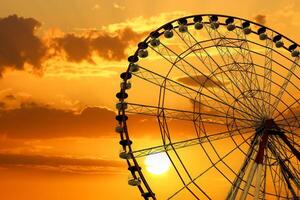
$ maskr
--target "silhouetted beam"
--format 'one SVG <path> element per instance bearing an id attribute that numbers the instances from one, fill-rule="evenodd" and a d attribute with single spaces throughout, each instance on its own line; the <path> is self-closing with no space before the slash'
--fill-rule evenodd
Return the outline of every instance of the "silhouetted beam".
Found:
<path id="1" fill-rule="evenodd" d="M 252 129 L 249 127 L 246 127 L 242 128 L 233 130 L 233 132 L 229 131 L 226 131 L 206 136 L 201 137 L 197 137 L 195 138 L 177 142 L 164 144 L 164 145 L 147 148 L 134 151 L 132 153 L 136 158 L 141 157 L 147 156 L 153 154 L 165 152 L 170 150 L 183 148 L 200 144 L 212 141 L 224 139 L 230 137 L 241 134 L 244 134 L 252 132 Z M 242 130 L 247 130 L 246 132 L 240 133 L 239 131 Z"/>
<path id="2" fill-rule="evenodd" d="M 289 148 L 290 148 L 292 152 L 296 157 L 300 162 L 300 152 L 292 145 L 288 139 L 285 134 L 279 134 L 279 136 Z"/>

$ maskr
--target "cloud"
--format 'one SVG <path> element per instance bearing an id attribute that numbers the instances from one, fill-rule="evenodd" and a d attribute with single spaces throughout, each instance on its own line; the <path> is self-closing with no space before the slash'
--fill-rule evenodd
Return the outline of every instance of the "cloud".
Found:
<path id="1" fill-rule="evenodd" d="M 29 69 L 33 72 L 47 72 L 46 68 L 52 65 L 58 66 L 58 68 L 64 68 L 64 61 L 75 63 L 86 61 L 90 64 L 97 65 L 93 58 L 98 58 L 106 60 L 110 62 L 117 61 L 126 60 L 127 56 L 126 50 L 135 44 L 145 36 L 146 32 L 141 31 L 141 32 L 134 31 L 131 27 L 127 26 L 112 31 L 107 27 L 102 27 L 98 30 L 84 30 L 71 33 L 59 31 L 60 34 L 55 35 L 56 31 L 53 35 L 49 34 L 38 36 L 35 33 L 37 29 L 42 25 L 34 18 L 24 18 L 16 15 L 12 15 L 4 18 L 0 18 L 0 77 L 6 69 L 17 70 L 25 70 Z M 74 70 L 76 73 L 76 66 Z"/>
<path id="2" fill-rule="evenodd" d="M 27 18 L 19 17 L 16 15 L 12 15 L 4 18 L 0 18 L 0 76 L 6 69 L 11 68 L 9 69 L 23 70 L 26 64 L 32 65 L 35 70 L 39 70 L 41 67 L 42 60 L 46 52 L 46 48 L 40 38 L 35 35 L 35 30 L 40 27 L 41 24 L 36 20 L 32 18 Z"/>
<path id="3" fill-rule="evenodd" d="M 122 6 L 116 3 L 114 3 L 113 6 L 114 8 L 122 10 L 125 10 L 126 7 L 124 6 Z"/>
<path id="4" fill-rule="evenodd" d="M 105 59 L 114 60 L 118 60 L 126 59 L 128 55 L 124 52 L 129 46 L 135 44 L 140 40 L 147 34 L 144 32 L 140 33 L 134 32 L 131 28 L 127 27 L 126 28 L 119 30 L 116 35 L 113 36 L 106 33 L 103 33 L 98 36 L 91 41 L 92 47 L 92 49 L 96 51 L 99 56 Z"/>
<path id="5" fill-rule="evenodd" d="M 58 38 L 57 40 L 57 44 L 59 48 L 65 52 L 69 61 L 78 62 L 83 61 L 81 60 L 89 59 L 91 56 L 90 42 L 89 38 L 86 38 L 81 36 L 77 36 L 74 34 L 67 34 L 62 38 Z"/>
<path id="6" fill-rule="evenodd" d="M 111 32 L 118 31 L 116 30 L 127 28 L 125 27 L 130 27 L 133 31 L 138 32 L 143 32 L 147 31 L 150 32 L 170 21 L 181 17 L 189 15 L 190 13 L 186 11 L 175 11 L 171 12 L 165 12 L 161 13 L 158 15 L 150 17 L 146 17 L 142 16 L 137 17 L 128 19 L 125 21 L 108 25 L 106 28 Z"/>
<path id="7" fill-rule="evenodd" d="M 5 135 L 10 138 L 49 138 L 72 137 L 100 137 L 111 136 L 115 123 L 114 119 L 115 113 L 105 108 L 93 107 L 87 107 L 79 114 L 69 110 L 56 109 L 45 105 L 41 105 L 34 102 L 28 102 L 21 104 L 20 108 L 8 110 L 2 110 L 0 118 L 0 134 Z"/>
<path id="8" fill-rule="evenodd" d="M 8 89 L 0 91 L 0 102 L 2 106 L 1 109 L 3 110 L 7 110 L 12 109 L 19 108 L 24 104 L 30 104 L 33 102 L 32 97 L 30 94 L 19 92 L 14 91 L 10 89 Z"/>
<path id="9" fill-rule="evenodd" d="M 0 19 L 0 77 L 6 69 L 15 70 L 23 70 L 30 72 L 53 76 L 58 75 L 68 76 L 74 74 L 78 77 L 80 73 L 84 76 L 111 76 L 115 71 L 100 68 L 109 65 L 119 66 L 120 61 L 125 63 L 128 56 L 127 50 L 133 47 L 147 35 L 150 31 L 173 18 L 183 15 L 183 12 L 173 12 L 169 13 L 164 13 L 150 18 L 138 17 L 122 22 L 102 26 L 98 29 L 78 29 L 73 32 L 66 32 L 56 29 L 42 30 L 38 36 L 35 31 L 41 27 L 40 22 L 33 18 L 26 18 L 15 15 L 13 15 Z M 94 68 L 96 65 L 97 69 L 90 70 L 86 67 Z M 115 5 L 119 9 L 123 9 L 123 6 Z M 81 72 L 85 69 L 86 73 Z"/>
<path id="10" fill-rule="evenodd" d="M 266 23 L 266 15 L 259 14 L 254 17 L 255 21 L 262 25 L 265 25 Z"/>
<path id="11" fill-rule="evenodd" d="M 138 42 L 141 38 L 145 36 L 145 32 L 140 33 L 133 31 L 130 27 L 126 27 L 113 33 L 111 33 L 104 29 L 101 31 L 87 31 L 82 34 L 67 34 L 60 38 L 55 39 L 56 41 L 56 49 L 61 53 L 62 51 L 66 53 L 66 56 L 69 61 L 76 62 L 81 62 L 85 60 L 92 62 L 92 56 L 94 52 L 96 56 L 98 56 L 106 60 L 119 61 L 128 58 L 125 52 L 128 47 Z"/>
<path id="12" fill-rule="evenodd" d="M 121 162 L 121 161 L 100 159 L 94 158 L 77 158 L 73 157 L 51 156 L 38 155 L 16 154 L 0 154 L 0 166 L 10 168 L 15 167 L 19 167 L 23 168 L 25 167 L 38 169 L 50 171 L 54 171 L 66 173 L 79 174 L 119 174 L 120 169 L 124 169 L 125 163 Z"/>
<path id="13" fill-rule="evenodd" d="M 224 86 L 224 83 L 220 81 L 216 80 L 204 75 L 195 75 L 197 76 L 188 77 L 188 76 L 176 78 L 178 79 L 176 80 L 184 84 L 195 87 L 203 87 L 207 88 L 216 87 L 220 87 Z"/>
<path id="14" fill-rule="evenodd" d="M 12 94 L 7 94 L 5 97 L 5 99 L 10 100 L 16 100 L 17 99 L 16 96 L 15 96 Z"/>

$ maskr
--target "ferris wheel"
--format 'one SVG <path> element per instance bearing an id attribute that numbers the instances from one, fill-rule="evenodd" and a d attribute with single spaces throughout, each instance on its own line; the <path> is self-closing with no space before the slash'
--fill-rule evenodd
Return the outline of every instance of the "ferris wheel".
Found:
<path id="1" fill-rule="evenodd" d="M 126 160 L 131 176 L 127 184 L 137 187 L 144 199 L 300 199 L 300 84 L 299 45 L 295 42 L 270 28 L 248 20 L 230 16 L 205 14 L 189 16 L 170 21 L 151 33 L 145 40 L 139 43 L 136 52 L 128 58 L 128 68 L 121 76 L 121 89 L 116 95 L 119 101 L 116 106 L 118 110 L 116 132 L 120 134 L 120 144 L 122 148 L 120 158 Z M 145 170 L 145 159 L 156 155 L 164 155 L 170 164 L 169 172 L 160 176 L 153 175 Z"/>

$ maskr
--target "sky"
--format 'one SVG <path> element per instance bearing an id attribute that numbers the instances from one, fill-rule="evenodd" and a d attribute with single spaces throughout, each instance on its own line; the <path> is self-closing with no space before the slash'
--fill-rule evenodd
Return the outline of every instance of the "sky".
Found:
<path id="1" fill-rule="evenodd" d="M 127 69 L 127 57 L 135 51 L 138 42 L 142 40 L 154 29 L 173 19 L 189 15 L 210 13 L 236 16 L 256 21 L 274 29 L 299 43 L 300 39 L 299 31 L 300 5 L 297 0 L 253 0 L 249 1 L 231 0 L 187 0 L 183 1 L 157 0 L 115 0 L 111 1 L 95 0 L 1 0 L 0 13 L 0 176 L 1 198 L 6 200 L 29 199 L 33 200 L 40 199 L 50 200 L 59 199 L 84 199 L 88 200 L 105 199 L 121 199 L 125 194 L 127 199 L 141 199 L 138 190 L 127 185 L 128 173 L 126 163 L 119 159 L 118 154 L 120 150 L 118 135 L 113 131 L 116 124 L 114 119 L 115 113 L 116 93 L 119 89 L 120 81 L 119 74 Z M 131 125 L 141 145 L 159 130 L 153 128 L 153 121 L 135 116 L 136 123 Z M 157 144 L 157 138 L 152 139 L 147 145 Z M 142 93 L 141 89 L 134 95 L 139 99 Z"/>

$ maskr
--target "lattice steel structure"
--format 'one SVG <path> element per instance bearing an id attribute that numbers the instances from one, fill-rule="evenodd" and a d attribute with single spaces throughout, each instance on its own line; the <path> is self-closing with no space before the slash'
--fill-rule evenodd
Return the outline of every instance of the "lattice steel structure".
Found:
<path id="1" fill-rule="evenodd" d="M 300 109 L 299 45 L 290 39 L 272 29 L 251 21 L 231 16 L 204 14 L 184 17 L 165 24 L 153 32 L 143 41 L 139 43 L 136 52 L 128 58 L 129 63 L 126 72 L 121 74 L 121 89 L 116 95 L 119 101 L 117 105 L 118 113 L 116 117 L 118 124 L 115 131 L 120 134 L 122 150 L 120 157 L 126 160 L 132 177 L 128 183 L 138 188 L 144 199 L 161 199 L 153 190 L 149 182 L 151 176 L 146 177 L 139 158 L 158 153 L 166 153 L 171 162 L 172 168 L 182 186 L 162 197 L 175 200 L 180 194 L 185 192 L 185 198 L 196 199 L 215 199 L 221 197 L 225 199 L 300 199 L 300 147 L 299 143 Z M 129 123 L 131 116 L 137 115 L 148 116 L 156 119 L 161 141 L 160 145 L 134 149 Z M 194 174 L 188 158 L 184 160 L 182 150 L 196 147 L 207 160 L 206 168 Z M 128 97 L 128 90 L 132 90 L 135 86 L 132 79 L 140 80 L 139 88 L 144 83 L 156 89 L 145 91 L 145 102 L 138 102 Z M 175 121 L 179 127 L 182 120 L 194 127 L 192 133 L 186 133 L 187 139 L 173 140 L 177 136 L 172 132 L 170 123 Z M 218 186 L 216 182 L 215 192 L 211 192 L 201 179 L 213 170 L 212 176 L 217 176 L 211 182 L 218 181 L 226 186 L 227 193 L 217 194 Z M 233 145 L 224 150 L 229 139 Z M 148 104 L 151 99 L 156 103 Z"/>

